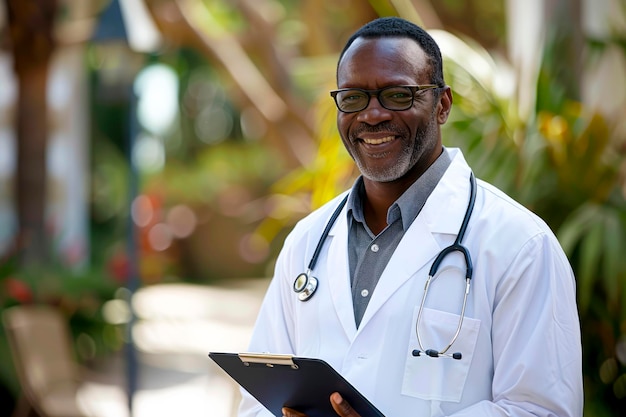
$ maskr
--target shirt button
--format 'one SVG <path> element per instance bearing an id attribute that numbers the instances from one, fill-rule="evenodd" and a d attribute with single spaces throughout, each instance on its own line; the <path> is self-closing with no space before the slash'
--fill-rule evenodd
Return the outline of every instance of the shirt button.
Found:
<path id="1" fill-rule="evenodd" d="M 379 250 L 379 246 L 377 244 L 373 244 L 371 247 L 371 251 L 374 252 L 378 252 Z"/>
<path id="2" fill-rule="evenodd" d="M 363 297 L 367 297 L 369 295 L 369 291 L 367 289 L 363 289 L 361 292 L 361 296 Z"/>

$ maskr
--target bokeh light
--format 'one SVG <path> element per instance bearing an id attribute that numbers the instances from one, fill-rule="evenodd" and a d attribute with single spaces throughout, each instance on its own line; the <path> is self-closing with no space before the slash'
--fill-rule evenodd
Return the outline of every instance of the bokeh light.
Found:
<path id="1" fill-rule="evenodd" d="M 178 95 L 179 87 L 177 74 L 169 66 L 162 64 L 154 64 L 145 68 L 137 75 L 134 86 L 135 93 L 138 98 L 137 111 L 137 117 L 142 127 L 156 135 L 162 135 L 168 131 L 172 126 L 178 115 Z"/>
<path id="2" fill-rule="evenodd" d="M 249 263 L 259 263 L 265 260 L 269 254 L 269 243 L 260 234 L 251 233 L 242 237 L 239 247 L 239 251 L 242 258 Z"/>
<path id="3" fill-rule="evenodd" d="M 198 221 L 197 217 L 193 210 L 187 205 L 180 204 L 171 208 L 167 214 L 166 221 L 172 233 L 177 238 L 182 239 L 191 235 L 197 227 Z"/>
<path id="4" fill-rule="evenodd" d="M 150 228 L 148 235 L 148 240 L 152 248 L 157 251 L 163 251 L 168 249 L 171 245 L 173 240 L 173 236 L 171 231 L 168 225 L 164 223 L 159 223 Z"/>
<path id="5" fill-rule="evenodd" d="M 137 226 L 142 227 L 146 227 L 152 221 L 155 216 L 155 208 L 152 203 L 149 197 L 145 195 L 140 195 L 136 197 L 131 206 L 131 215 L 134 222 Z"/>
<path id="6" fill-rule="evenodd" d="M 603 362 L 603 363 L 600 367 L 599 372 L 600 378 L 604 384 L 608 384 L 612 383 L 616 379 L 618 371 L 618 366 L 616 360 L 613 358 L 609 358 Z"/>
<path id="7" fill-rule="evenodd" d="M 145 134 L 141 134 L 137 137 L 133 148 L 132 157 L 134 163 L 142 172 L 152 173 L 161 171 L 165 164 L 165 149 L 162 140 L 154 136 Z"/>
<path id="8" fill-rule="evenodd" d="M 230 134 L 233 128 L 234 123 L 232 115 L 224 108 L 216 106 L 210 106 L 203 109 L 195 120 L 195 130 L 196 134 L 200 140 L 208 144 L 215 144 L 224 141 Z"/>
<path id="9" fill-rule="evenodd" d="M 622 374 L 615 382 L 613 386 L 613 390 L 615 395 L 618 399 L 621 399 L 626 397 L 626 374 Z"/>
<path id="10" fill-rule="evenodd" d="M 249 140 L 256 141 L 261 139 L 266 135 L 268 128 L 266 123 L 261 114 L 253 107 L 247 107 L 241 112 L 240 119 L 241 130 L 245 138 Z"/>
<path id="11" fill-rule="evenodd" d="M 120 299 L 113 299 L 105 302 L 102 308 L 102 313 L 104 318 L 106 322 L 114 325 L 125 324 L 129 322 L 131 317 L 131 313 L 129 307 L 128 302 L 124 300 Z"/>

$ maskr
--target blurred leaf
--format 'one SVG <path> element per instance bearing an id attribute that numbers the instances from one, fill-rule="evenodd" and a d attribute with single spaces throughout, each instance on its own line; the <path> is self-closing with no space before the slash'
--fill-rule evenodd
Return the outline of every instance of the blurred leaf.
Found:
<path id="1" fill-rule="evenodd" d="M 603 275 L 605 288 L 607 289 L 608 300 L 613 306 L 617 306 L 622 294 L 621 287 L 626 286 L 622 279 L 626 273 L 626 235 L 624 232 L 626 225 L 622 220 L 619 212 L 611 209 L 607 207 L 604 211 L 604 238 L 601 246 L 604 262 L 601 269 Z M 626 320 L 626 315 L 622 317 Z"/>
<path id="2" fill-rule="evenodd" d="M 601 247 L 603 229 L 601 224 L 593 224 L 581 241 L 581 250 L 580 265 L 578 269 L 577 279 L 579 287 L 578 291 L 581 311 L 585 312 L 589 306 L 590 301 L 594 290 L 595 279 L 595 275 L 598 271 L 597 266 L 599 263 L 602 245 Z"/>
<path id="3" fill-rule="evenodd" d="M 575 247 L 589 228 L 592 221 L 597 215 L 599 212 L 599 207 L 594 204 L 586 204 L 566 218 L 558 232 L 558 237 L 564 251 L 570 256 L 573 254 Z"/>
<path id="4" fill-rule="evenodd" d="M 394 5 L 395 2 L 392 0 L 369 0 L 369 2 L 372 7 L 376 12 L 378 16 L 393 16 L 397 15 L 396 7 Z"/>

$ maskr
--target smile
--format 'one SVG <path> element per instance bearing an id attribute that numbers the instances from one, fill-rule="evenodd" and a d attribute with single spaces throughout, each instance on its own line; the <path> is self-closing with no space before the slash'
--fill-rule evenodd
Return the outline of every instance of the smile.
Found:
<path id="1" fill-rule="evenodd" d="M 394 136 L 386 136 L 388 137 L 378 138 L 380 139 L 364 138 L 362 139 L 364 143 L 372 145 L 378 145 L 384 143 L 391 142 L 394 138 Z"/>

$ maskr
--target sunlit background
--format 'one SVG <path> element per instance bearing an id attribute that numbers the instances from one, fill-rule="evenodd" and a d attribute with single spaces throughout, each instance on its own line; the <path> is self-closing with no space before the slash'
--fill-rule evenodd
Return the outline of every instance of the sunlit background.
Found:
<path id="1" fill-rule="evenodd" d="M 619 416 L 626 407 L 626 115 L 626 3 L 622 0 L 421 0 L 0 0 L 0 308 L 5 319 L 0 341 L 0 415 L 22 415 L 22 392 L 33 407 L 47 407 L 48 415 L 69 416 L 71 410 L 94 416 L 232 416 L 238 400 L 237 388 L 207 357 L 209 351 L 244 350 L 282 240 L 297 220 L 350 185 L 357 174 L 335 129 L 335 109 L 327 91 L 333 88 L 337 55 L 350 33 L 376 16 L 398 15 L 421 24 L 432 32 L 444 53 L 446 82 L 454 89 L 454 108 L 443 134 L 445 145 L 461 147 L 478 176 L 490 181 L 539 214 L 555 230 L 576 271 L 584 350 L 585 417 Z M 57 317 L 68 333 L 64 334 L 27 309 L 16 323 L 9 318 L 23 306 L 47 307 L 45 318 Z M 16 334 L 35 324 L 22 346 Z"/>

